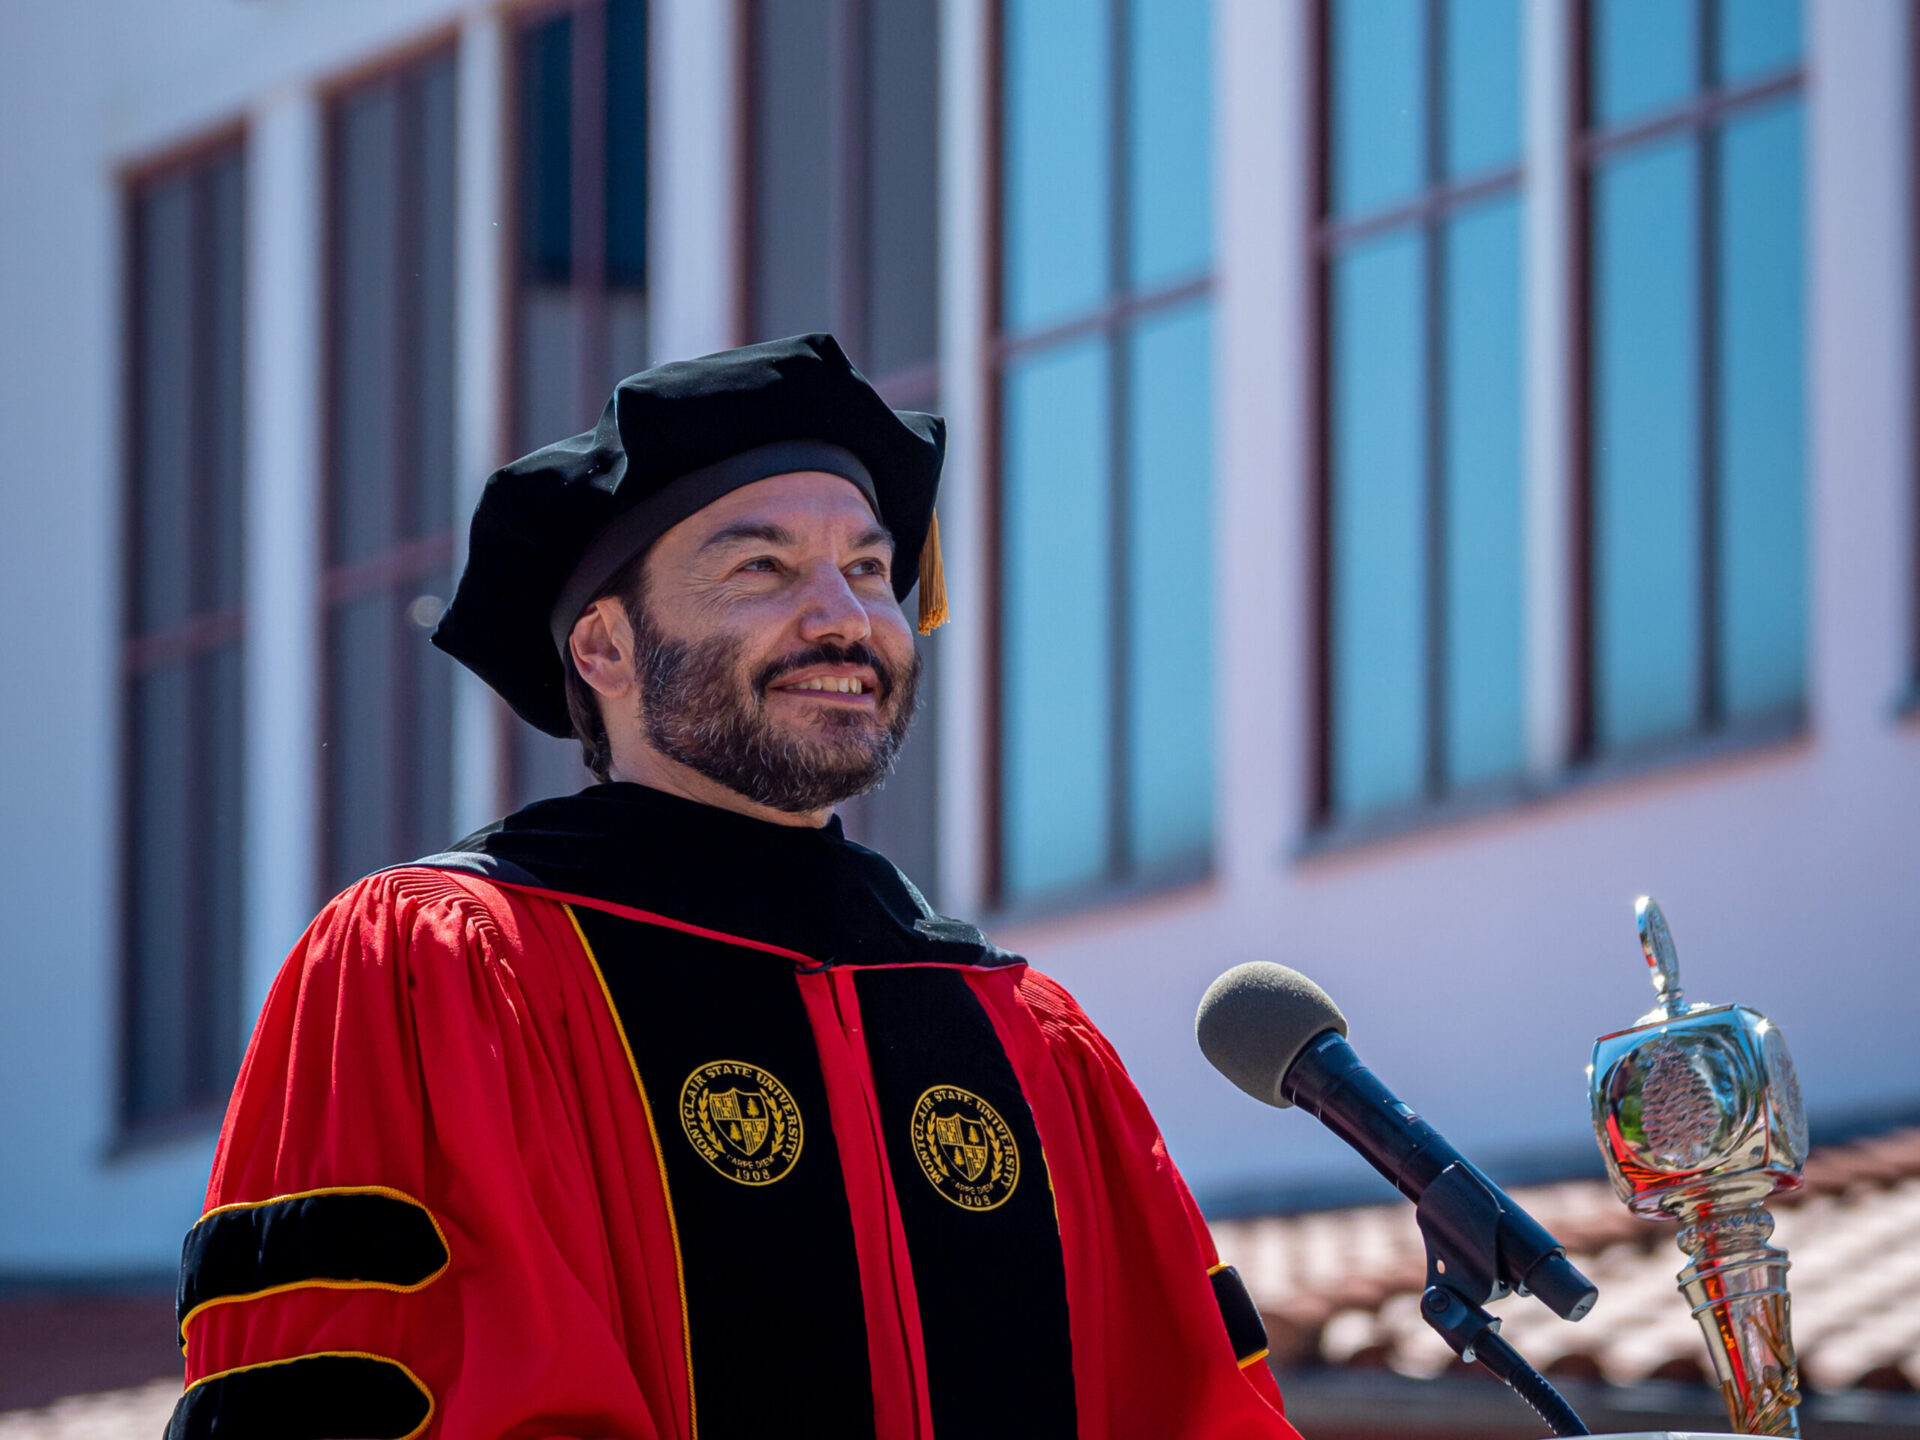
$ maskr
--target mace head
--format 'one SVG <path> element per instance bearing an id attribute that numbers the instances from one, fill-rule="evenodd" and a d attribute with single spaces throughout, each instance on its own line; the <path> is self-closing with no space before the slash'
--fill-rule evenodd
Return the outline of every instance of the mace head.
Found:
<path id="1" fill-rule="evenodd" d="M 1631 1027 L 1596 1039 L 1589 1073 L 1591 1114 L 1596 1136 L 1619 1195 L 1638 1213 L 1690 1218 L 1716 1207 L 1757 1202 L 1776 1189 L 1797 1187 L 1808 1141 L 1798 1082 L 1783 1037 L 1766 1017 L 1743 1006 L 1685 1003 L 1672 936 L 1658 903 L 1643 895 L 1634 906 L 1640 943 L 1659 1001 Z"/>

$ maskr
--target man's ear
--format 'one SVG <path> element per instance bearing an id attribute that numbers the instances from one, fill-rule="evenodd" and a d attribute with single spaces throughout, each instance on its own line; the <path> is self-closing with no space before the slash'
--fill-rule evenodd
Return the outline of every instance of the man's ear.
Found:
<path id="1" fill-rule="evenodd" d="M 636 683 L 632 629 L 621 601 L 614 595 L 595 600 L 576 621 L 569 636 L 569 646 L 576 669 L 588 686 L 600 695 L 612 698 L 627 695 Z"/>

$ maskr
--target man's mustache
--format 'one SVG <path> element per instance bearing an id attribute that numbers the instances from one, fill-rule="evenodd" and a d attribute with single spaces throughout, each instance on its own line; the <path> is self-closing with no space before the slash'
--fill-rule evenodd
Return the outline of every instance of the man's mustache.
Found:
<path id="1" fill-rule="evenodd" d="M 763 699 L 768 688 L 785 675 L 816 665 L 854 665 L 867 667 L 874 672 L 877 682 L 877 701 L 890 699 L 897 687 L 899 678 L 895 668 L 883 660 L 867 645 L 856 643 L 848 646 L 825 644 L 783 656 L 760 667 L 753 676 L 752 687 L 756 698 Z"/>

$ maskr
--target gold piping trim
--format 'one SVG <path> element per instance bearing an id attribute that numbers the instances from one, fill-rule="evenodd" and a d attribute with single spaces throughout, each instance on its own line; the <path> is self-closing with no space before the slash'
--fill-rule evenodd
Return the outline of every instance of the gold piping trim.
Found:
<path id="1" fill-rule="evenodd" d="M 599 985 L 626 1056 L 648 1119 L 649 1130 L 667 1208 L 675 1261 L 681 1313 L 688 1386 L 690 1434 L 693 1440 L 697 1440 L 698 1430 L 690 1324 L 684 1266 L 667 1169 L 659 1133 L 660 1127 L 652 1107 L 620 1015 L 592 946 L 585 934 L 572 905 L 563 905 Z"/>
<path id="2" fill-rule="evenodd" d="M 1231 1267 L 1227 1262 L 1220 1262 L 1210 1267 L 1206 1272 L 1209 1277 Z"/>
<path id="3" fill-rule="evenodd" d="M 380 1185 L 357 1185 L 353 1186 L 323 1186 L 273 1196 L 265 1200 L 253 1202 L 231 1202 L 208 1209 L 200 1217 L 201 1222 L 215 1215 L 246 1209 L 257 1209 L 274 1204 L 332 1194 L 376 1194 L 400 1200 L 426 1211 L 444 1242 L 445 1237 L 429 1207 L 412 1195 L 392 1187 Z"/>
<path id="4" fill-rule="evenodd" d="M 356 1351 L 324 1351 L 233 1367 L 201 1378 L 187 1387 L 186 1393 L 214 1381 L 245 1372 L 294 1364 L 307 1360 L 321 1358 L 344 1358 L 365 1359 L 391 1365 L 400 1370 L 428 1401 L 427 1414 L 417 1426 L 397 1440 L 417 1440 L 430 1426 L 437 1408 L 436 1399 L 431 1389 L 404 1363 L 391 1357 Z"/>
<path id="5" fill-rule="evenodd" d="M 1270 1347 L 1265 1347 L 1244 1359 L 1237 1361 L 1239 1368 L 1244 1369 L 1267 1357 L 1270 1352 Z"/>
<path id="6" fill-rule="evenodd" d="M 214 1297 L 193 1307 L 179 1322 L 180 1347 L 184 1358 L 187 1353 L 187 1326 L 205 1311 L 225 1304 L 246 1302 L 303 1289 L 321 1289 L 342 1291 L 369 1290 L 403 1294 L 419 1292 L 443 1276 L 451 1266 L 451 1244 L 437 1216 L 419 1199 L 391 1187 L 375 1186 L 321 1187 L 279 1195 L 259 1202 L 231 1202 L 206 1210 L 192 1228 L 217 1215 L 332 1194 L 375 1194 L 409 1203 L 425 1213 L 447 1257 L 437 1269 L 422 1280 L 408 1285 L 377 1281 L 347 1281 L 322 1279 L 290 1282 L 246 1292 Z"/>

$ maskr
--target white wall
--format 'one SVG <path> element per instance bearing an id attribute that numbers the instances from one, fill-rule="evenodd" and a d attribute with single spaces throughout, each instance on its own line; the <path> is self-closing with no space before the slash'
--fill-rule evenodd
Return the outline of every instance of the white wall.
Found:
<path id="1" fill-rule="evenodd" d="M 1909 439 L 1906 79 L 1903 7 L 1894 0 L 1812 0 L 1808 8 L 1810 499 L 1810 721 L 1802 739 L 1554 794 L 1515 809 L 1302 859 L 1308 745 L 1304 592 L 1306 557 L 1304 235 L 1307 71 L 1305 8 L 1224 0 L 1216 60 L 1224 134 L 1219 263 L 1220 555 L 1228 589 L 1219 640 L 1220 848 L 1217 883 L 1145 905 L 997 934 L 1063 980 L 1110 1032 L 1159 1116 L 1176 1157 L 1202 1195 L 1365 1175 L 1310 1119 L 1266 1111 L 1210 1072 L 1192 1044 L 1189 1019 L 1209 979 L 1243 959 L 1278 959 L 1318 979 L 1347 1012 L 1360 1054 L 1456 1141 L 1487 1157 L 1580 1155 L 1586 1140 L 1584 1069 L 1594 1035 L 1627 1025 L 1651 1004 L 1631 918 L 1634 896 L 1651 890 L 1673 923 L 1691 999 L 1742 1002 L 1768 1013 L 1789 1037 L 1815 1121 L 1880 1106 L 1920 1107 L 1913 1037 L 1920 997 L 1920 723 L 1895 716 L 1905 683 L 1915 487 Z M 1536 282 L 1531 354 L 1563 342 L 1567 322 Z M 1542 48 L 1565 36 L 1566 0 L 1529 0 L 1529 30 Z M 1552 698 L 1535 704 L 1536 754 L 1556 754 Z M 1536 494 L 1563 439 L 1548 431 L 1529 455 Z M 1554 197 L 1529 193 L 1530 224 L 1552 233 Z M 1549 91 L 1530 103 L 1549 117 L 1563 100 Z M 1550 515 L 1534 534 L 1550 543 L 1564 521 Z"/>
<path id="2" fill-rule="evenodd" d="M 1647 1008 L 1630 903 L 1649 888 L 1668 906 L 1694 998 L 1742 1000 L 1772 1014 L 1791 1039 L 1815 1115 L 1920 1098 L 1910 1032 L 1920 1005 L 1915 817 L 1920 814 L 1920 726 L 1899 720 L 1911 537 L 1903 7 L 1895 0 L 1811 0 L 1810 13 L 1811 723 L 1801 740 L 1562 793 L 1510 810 L 1344 851 L 1301 856 L 1307 773 L 1307 54 L 1303 5 L 1217 0 L 1218 865 L 1208 885 L 997 935 L 1067 982 L 1113 1036 L 1202 1192 L 1357 1174 L 1357 1166 L 1307 1120 L 1257 1108 L 1207 1070 L 1191 1043 L 1191 1010 L 1212 975 L 1244 958 L 1279 958 L 1316 976 L 1347 1009 L 1361 1053 L 1458 1140 L 1489 1156 L 1582 1145 L 1588 1043 Z M 433 0 L 72 0 L 0 10 L 0 492 L 0 793 L 12 822 L 0 836 L 0 1272 L 166 1269 L 198 1208 L 212 1136 L 111 1158 L 117 965 L 113 934 L 117 603 L 118 168 L 214 125 L 251 116 L 256 154 L 277 156 L 274 175 L 250 177 L 249 237 L 285 247 L 253 258 L 250 403 L 275 429 L 252 436 L 255 639 L 252 715 L 291 747 L 259 755 L 251 781 L 249 984 L 253 1000 L 311 907 L 312 768 L 298 752 L 312 553 L 317 84 L 398 44 L 462 24 L 463 95 L 484 92 L 504 63 L 498 12 Z M 693 354 L 732 339 L 730 151 L 731 62 L 721 4 L 657 0 L 655 350 Z M 948 0 L 943 314 L 954 467 L 942 514 L 960 620 L 945 642 L 951 677 L 980 679 L 990 658 L 966 597 L 984 587 L 980 403 L 984 90 L 967 60 L 982 51 L 986 0 Z M 981 893 L 982 687 L 945 685 L 942 890 L 957 898 Z M 500 115 L 463 135 L 462 294 L 498 297 L 497 176 Z M 470 483 L 497 456 L 498 316 L 475 297 L 463 317 L 461 447 Z M 471 819 L 491 805 L 487 699 L 471 694 L 462 710 L 462 802 Z M 1534 43 L 1549 46 L 1566 0 L 1527 0 Z M 1536 488 L 1551 485 L 1557 434 L 1549 426 L 1529 449 Z M 1551 357 L 1559 318 L 1536 314 L 1530 354 Z M 1565 722 L 1536 685 L 1535 740 Z M 1532 234 L 1551 235 L 1555 217 L 1530 195 Z"/>
<path id="3" fill-rule="evenodd" d="M 204 1168 L 204 1146 L 103 1167 L 115 1063 L 112 868 L 117 697 L 116 450 L 116 193 L 100 134 L 112 87 L 95 63 L 99 5 L 10 9 L 0 57 L 0 188 L 6 208 L 0 292 L 0 451 L 9 458 L 0 497 L 0 784 L 7 822 L 0 834 L 6 922 L 0 929 L 0 971 L 7 976 L 0 1018 L 0 1268 L 17 1268 L 51 1255 L 105 1265 L 151 1261 L 177 1242 L 177 1203 Z M 156 1222 L 147 1210 L 154 1195 L 169 1213 Z"/>
<path id="4" fill-rule="evenodd" d="M 115 756 L 118 732 L 120 170 L 215 127 L 249 119 L 249 539 L 249 717 L 267 742 L 250 758 L 248 988 L 251 1004 L 311 910 L 311 627 L 300 623 L 317 561 L 312 513 L 318 198 L 315 80 L 458 20 L 447 0 L 289 0 L 269 5 L 213 0 L 74 0 L 74 4 L 6 6 L 0 24 L 0 452 L 9 458 L 0 498 L 0 789 L 9 823 L 0 834 L 0 977 L 0 1274 L 163 1271 L 177 1263 L 179 1240 L 199 1211 L 213 1140 L 209 1132 L 114 1155 L 118 1004 Z"/>

